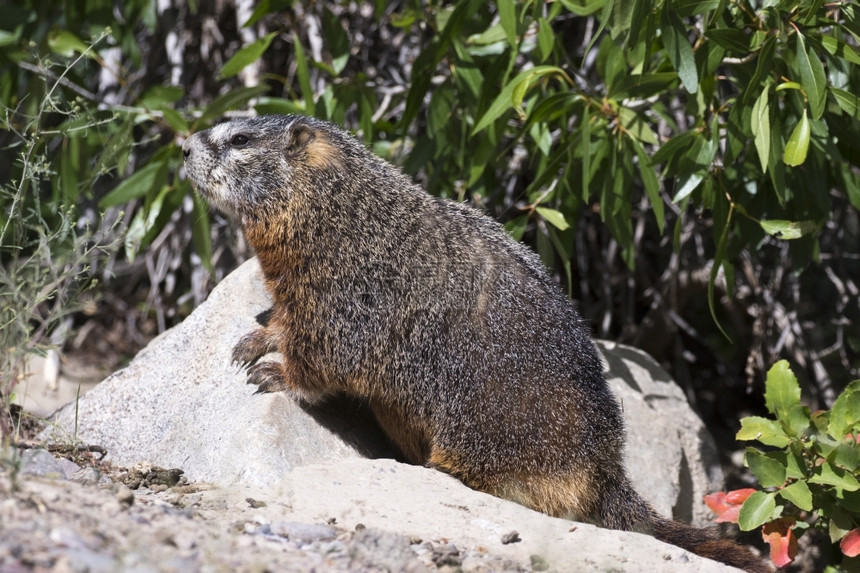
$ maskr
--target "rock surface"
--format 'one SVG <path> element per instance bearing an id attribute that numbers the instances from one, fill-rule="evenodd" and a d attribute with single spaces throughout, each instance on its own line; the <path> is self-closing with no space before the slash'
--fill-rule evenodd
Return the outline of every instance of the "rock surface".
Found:
<path id="1" fill-rule="evenodd" d="M 244 498 L 259 499 L 267 504 L 246 518 L 240 532 L 281 539 L 293 521 L 303 527 L 335 520 L 351 534 L 335 533 L 345 547 L 357 540 L 356 525 L 432 541 L 430 564 L 461 560 L 438 547 L 441 540 L 450 539 L 470 555 L 491 555 L 492 566 L 479 559 L 471 570 L 541 570 L 545 565 L 554 570 L 607 569 L 662 571 L 727 569 L 643 535 L 605 530 L 541 515 L 512 503 L 472 491 L 453 478 L 434 471 L 383 459 L 394 455 L 369 413 L 359 404 L 343 398 L 320 408 L 303 408 L 283 395 L 253 395 L 254 387 L 244 384 L 245 375 L 229 363 L 231 348 L 240 337 L 257 326 L 255 319 L 270 307 L 255 259 L 228 276 L 186 321 L 157 338 L 127 366 L 57 413 L 45 436 L 56 443 L 77 440 L 107 448 L 110 463 L 128 467 L 142 461 L 169 468 L 182 468 L 190 481 L 212 483 L 218 488 L 201 493 L 203 506 L 246 511 Z M 632 348 L 602 342 L 601 348 L 609 370 L 607 378 L 622 403 L 627 423 L 626 465 L 638 491 L 664 514 L 701 523 L 709 516 L 701 501 L 703 494 L 722 488 L 715 446 L 679 388 L 650 357 Z M 392 570 L 409 570 L 413 559 L 423 555 L 419 545 L 400 540 L 396 552 L 408 560 Z M 375 546 L 392 542 L 375 538 L 364 540 Z M 428 565 L 419 558 L 416 567 Z"/>

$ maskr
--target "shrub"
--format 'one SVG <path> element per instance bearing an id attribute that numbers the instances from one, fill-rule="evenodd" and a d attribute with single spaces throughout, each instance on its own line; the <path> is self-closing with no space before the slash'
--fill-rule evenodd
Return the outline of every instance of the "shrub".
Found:
<path id="1" fill-rule="evenodd" d="M 718 515 L 717 520 L 737 523 L 741 530 L 748 531 L 761 527 L 764 540 L 771 545 L 771 557 L 776 565 L 782 567 L 792 562 L 798 551 L 797 538 L 811 526 L 826 531 L 834 545 L 838 541 L 843 558 L 853 558 L 860 554 L 860 427 L 860 379 L 850 383 L 840 395 L 831 410 L 812 412 L 800 402 L 801 393 L 798 382 L 785 361 L 780 361 L 768 371 L 765 398 L 770 417 L 749 416 L 743 419 L 736 439 L 757 442 L 767 448 L 747 447 L 745 461 L 762 490 L 747 489 L 707 496 L 705 501 Z"/>

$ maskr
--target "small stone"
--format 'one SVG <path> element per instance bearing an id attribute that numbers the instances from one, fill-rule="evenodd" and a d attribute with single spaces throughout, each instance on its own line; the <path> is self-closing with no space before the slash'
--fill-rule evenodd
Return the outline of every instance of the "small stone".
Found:
<path id="1" fill-rule="evenodd" d="M 249 497 L 246 500 L 250 507 L 255 509 L 265 507 L 267 507 L 267 503 L 263 501 L 259 501 Z"/>
<path id="2" fill-rule="evenodd" d="M 517 531 L 512 531 L 501 536 L 501 543 L 505 545 L 522 541 Z"/>
<path id="3" fill-rule="evenodd" d="M 458 566 L 462 564 L 462 561 L 459 550 L 454 545 L 448 544 L 440 545 L 433 548 L 432 560 L 435 565 L 440 568 L 447 565 L 454 566 Z"/>

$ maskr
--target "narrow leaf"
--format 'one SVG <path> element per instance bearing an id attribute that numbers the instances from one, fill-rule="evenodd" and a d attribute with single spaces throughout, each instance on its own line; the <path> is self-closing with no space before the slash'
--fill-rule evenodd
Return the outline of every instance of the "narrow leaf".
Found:
<path id="1" fill-rule="evenodd" d="M 659 183 L 654 169 L 651 165 L 648 156 L 641 144 L 634 138 L 627 139 L 631 144 L 637 156 L 640 173 L 641 178 L 650 202 L 658 226 L 659 234 L 663 235 L 665 223 L 664 207 L 662 198 L 660 195 Z"/>
<path id="2" fill-rule="evenodd" d="M 720 267 L 724 264 L 726 253 L 726 249 L 730 227 L 734 210 L 734 204 L 731 204 L 725 224 L 721 232 L 708 280 L 708 303 L 711 316 L 720 331 L 727 340 L 732 341 L 723 328 L 716 315 L 714 289 L 715 283 Z M 678 240 L 676 239 L 676 245 Z"/>
<path id="3" fill-rule="evenodd" d="M 698 89 L 698 73 L 696 69 L 694 52 L 688 38 L 686 27 L 670 6 L 670 2 L 666 2 L 662 15 L 660 27 L 664 45 L 671 61 L 678 73 L 680 79 L 686 90 L 693 95 Z"/>
<path id="4" fill-rule="evenodd" d="M 208 206 L 199 194 L 193 193 L 192 226 L 192 240 L 196 251 L 199 256 L 205 268 L 212 271 L 211 225 L 208 210 Z"/>
<path id="5" fill-rule="evenodd" d="M 807 48 L 803 34 L 796 33 L 797 43 L 797 61 L 800 68 L 801 81 L 808 100 L 813 119 L 819 119 L 823 113 L 826 101 L 826 76 L 822 62 L 812 48 Z"/>
<path id="6" fill-rule="evenodd" d="M 848 114 L 860 120 L 860 97 L 847 91 L 836 88 L 831 88 L 830 90 L 840 108 Z"/>
<path id="7" fill-rule="evenodd" d="M 704 178 L 705 174 L 704 170 L 699 172 L 693 173 L 685 175 L 679 178 L 678 189 L 672 200 L 674 203 L 678 203 L 686 198 L 697 188 Z"/>
<path id="8" fill-rule="evenodd" d="M 513 50 L 517 50 L 517 31 L 516 6 L 514 0 L 496 0 L 501 25 L 505 33 L 506 39 Z"/>
<path id="9" fill-rule="evenodd" d="M 87 52 L 87 45 L 77 37 L 74 33 L 64 30 L 50 32 L 48 39 L 48 44 L 51 51 L 65 57 L 69 57 L 73 56 L 75 52 L 82 53 Z"/>
<path id="10" fill-rule="evenodd" d="M 301 91 L 305 106 L 305 113 L 311 113 L 314 109 L 314 98 L 313 90 L 311 86 L 307 58 L 298 35 L 294 33 L 293 36 L 294 56 L 296 63 L 296 74 Z"/>
<path id="11" fill-rule="evenodd" d="M 857 49 L 848 44 L 845 43 L 832 36 L 822 36 L 820 40 L 825 49 L 832 55 L 846 60 L 855 64 L 860 64 L 860 53 L 858 53 Z"/>
<path id="12" fill-rule="evenodd" d="M 155 186 L 162 168 L 166 168 L 166 164 L 162 161 L 158 161 L 147 165 L 140 169 L 123 181 L 109 193 L 99 201 L 99 205 L 103 208 L 122 204 L 132 199 L 142 197 L 152 190 Z"/>
<path id="13" fill-rule="evenodd" d="M 230 91 L 218 97 L 209 105 L 201 116 L 193 126 L 191 131 L 194 132 L 199 125 L 221 117 L 227 111 L 243 104 L 249 100 L 268 91 L 269 87 L 265 85 L 257 85 L 259 86 L 241 88 Z"/>
<path id="14" fill-rule="evenodd" d="M 566 74 L 561 69 L 555 66 L 537 66 L 519 74 L 506 85 L 492 103 L 473 129 L 471 135 L 473 136 L 487 127 L 512 107 L 514 99 L 514 95 L 517 90 L 523 95 L 531 85 L 534 80 L 542 76 L 549 74 L 556 74 L 566 78 Z M 525 89 L 520 85 L 526 83 Z"/>
<path id="15" fill-rule="evenodd" d="M 563 232 L 570 227 L 562 213 L 553 209 L 541 207 L 536 207 L 536 210 L 541 217 Z"/>
<path id="16" fill-rule="evenodd" d="M 771 138 L 770 129 L 770 111 L 768 102 L 769 94 L 769 87 L 767 85 L 753 106 L 751 122 L 751 128 L 754 138 L 755 145 L 759 158 L 763 174 L 767 172 Z"/>
<path id="17" fill-rule="evenodd" d="M 783 160 L 788 166 L 800 166 L 806 159 L 809 146 L 811 131 L 806 109 L 804 109 L 801 119 L 795 127 L 786 145 L 784 153 Z"/>
<path id="18" fill-rule="evenodd" d="M 232 77 L 236 75 L 243 69 L 250 64 L 254 62 L 263 54 L 277 34 L 277 32 L 273 32 L 257 40 L 239 50 L 234 56 L 230 58 L 222 68 L 218 75 L 218 79 L 224 79 Z"/>
<path id="19" fill-rule="evenodd" d="M 799 222 L 780 220 L 761 220 L 759 222 L 762 229 L 770 235 L 777 238 L 786 240 L 797 239 L 818 229 L 818 225 L 812 221 L 799 221 Z"/>

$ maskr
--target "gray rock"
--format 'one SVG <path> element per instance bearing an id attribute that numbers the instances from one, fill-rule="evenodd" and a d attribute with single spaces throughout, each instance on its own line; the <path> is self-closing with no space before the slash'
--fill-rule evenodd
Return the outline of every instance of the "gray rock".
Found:
<path id="1" fill-rule="evenodd" d="M 403 464 L 390 460 L 349 459 L 337 462 L 299 467 L 284 475 L 280 483 L 263 491 L 252 488 L 220 488 L 201 492 L 201 506 L 235 507 L 258 522 L 277 522 L 289 507 L 289 520 L 304 523 L 335 522 L 339 528 L 373 536 L 379 531 L 397 532 L 400 536 L 390 536 L 373 542 L 375 558 L 368 560 L 378 564 L 378 556 L 386 554 L 406 556 L 406 538 L 427 548 L 426 555 L 436 567 L 451 566 L 475 557 L 474 548 L 494 558 L 493 565 L 483 570 L 504 571 L 504 559 L 516 564 L 542 563 L 549 571 L 567 572 L 572 571 L 725 572 L 733 569 L 658 541 L 647 535 L 603 529 L 587 524 L 549 517 L 514 503 L 469 489 L 453 477 L 431 469 Z M 254 509 L 242 502 L 247 495 L 268 501 L 265 507 Z M 515 543 L 505 543 L 502 536 L 516 530 L 520 539 Z M 408 570 L 403 566 L 390 570 Z"/>
<path id="2" fill-rule="evenodd" d="M 320 408 L 304 409 L 283 395 L 253 395 L 255 388 L 245 384 L 245 374 L 230 363 L 231 349 L 240 337 L 257 326 L 255 318 L 270 307 L 256 260 L 249 261 L 227 277 L 183 323 L 159 336 L 124 369 L 117 372 L 79 399 L 76 439 L 106 447 L 109 461 L 127 467 L 143 460 L 166 468 L 181 467 L 189 479 L 224 485 L 236 484 L 266 486 L 277 485 L 290 470 L 310 464 L 363 457 L 389 457 L 393 454 L 367 411 L 345 398 Z M 609 368 L 608 379 L 622 402 L 627 422 L 627 466 L 638 491 L 662 513 L 699 522 L 708 516 L 701 495 L 720 488 L 721 477 L 713 444 L 679 388 L 650 357 L 634 349 L 608 343 L 600 343 Z M 75 425 L 75 408 L 73 403 L 57 412 L 50 439 L 68 440 Z"/>
<path id="3" fill-rule="evenodd" d="M 626 432 L 625 463 L 629 474 L 637 489 L 661 514 L 699 525 L 712 524 L 713 515 L 703 502 L 704 495 L 721 490 L 723 486 L 723 475 L 719 463 L 719 454 L 715 444 L 701 420 L 691 408 L 682 390 L 650 355 L 638 349 L 605 341 L 599 341 L 598 346 L 603 356 L 608 382 L 621 403 L 627 425 Z"/>
<path id="4" fill-rule="evenodd" d="M 72 435 L 75 427 L 75 403 L 58 410 L 47 436 L 56 443 L 76 439 L 108 449 L 107 459 L 120 466 L 131 466 L 143 460 L 165 468 L 180 467 L 189 479 L 225 484 L 265 485 L 279 482 L 282 475 L 298 465 L 353 457 L 391 455 L 381 434 L 368 413 L 344 398 L 322 408 L 304 409 L 282 394 L 253 395 L 255 388 L 244 383 L 246 375 L 230 363 L 231 347 L 245 334 L 258 326 L 255 318 L 271 306 L 264 289 L 256 260 L 249 261 L 223 280 L 203 303 L 184 322 L 155 339 L 126 367 L 106 379 L 79 399 L 77 411 L 77 436 Z"/>

